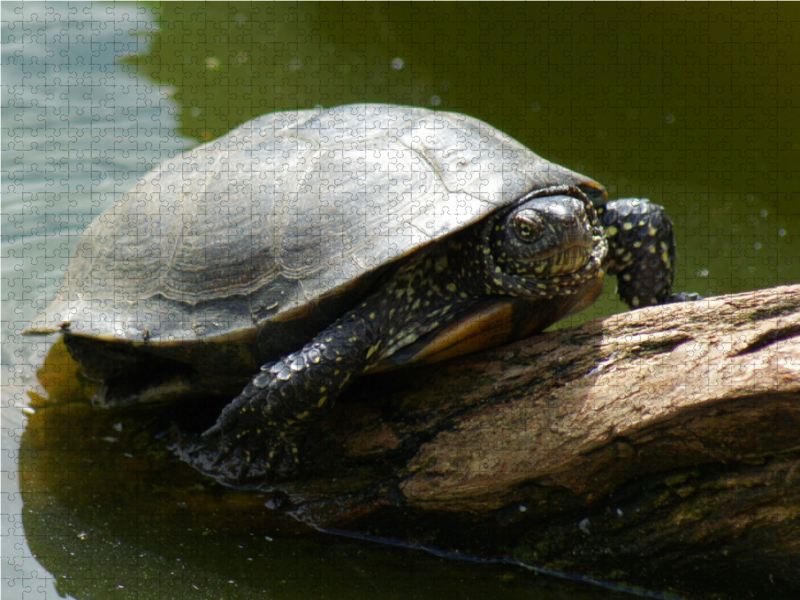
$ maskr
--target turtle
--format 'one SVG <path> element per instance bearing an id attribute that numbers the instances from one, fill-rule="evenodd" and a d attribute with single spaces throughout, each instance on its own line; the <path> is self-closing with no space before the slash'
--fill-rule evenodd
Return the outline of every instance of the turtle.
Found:
<path id="1" fill-rule="evenodd" d="M 617 276 L 619 295 L 631 308 L 694 299 L 695 295 L 672 292 L 676 253 L 672 224 L 662 207 L 640 198 L 608 201 L 605 189 L 594 180 L 544 159 L 489 124 L 463 114 L 405 106 L 360 104 L 266 114 L 153 169 L 83 232 L 57 295 L 25 334 L 61 332 L 68 350 L 90 375 L 104 380 L 91 401 L 98 407 L 114 408 L 221 397 L 232 399 L 184 456 L 214 456 L 214 461 L 195 459 L 193 466 L 229 485 L 271 481 L 298 472 L 303 437 L 355 379 L 368 373 L 438 361 L 522 339 L 589 305 L 600 292 L 605 274 Z"/>

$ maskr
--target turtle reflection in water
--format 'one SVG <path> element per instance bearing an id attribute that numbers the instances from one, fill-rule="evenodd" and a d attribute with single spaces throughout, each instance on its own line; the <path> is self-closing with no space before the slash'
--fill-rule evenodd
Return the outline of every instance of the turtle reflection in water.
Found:
<path id="1" fill-rule="evenodd" d="M 693 298 L 671 292 L 676 254 L 670 221 L 661 207 L 640 199 L 608 202 L 600 184 L 543 159 L 485 122 L 459 114 L 388 105 L 356 105 L 266 115 L 155 169 L 86 229 L 71 260 L 61 291 L 27 333 L 62 332 L 69 351 L 91 373 L 105 379 L 93 402 L 107 408 L 221 395 L 233 398 L 195 445 L 197 457 L 215 453 L 215 463 L 198 458 L 194 466 L 226 483 L 262 482 L 292 471 L 298 461 L 298 439 L 356 377 L 373 371 L 439 360 L 523 338 L 588 305 L 600 293 L 603 274 L 617 275 L 620 295 L 631 308 Z"/>

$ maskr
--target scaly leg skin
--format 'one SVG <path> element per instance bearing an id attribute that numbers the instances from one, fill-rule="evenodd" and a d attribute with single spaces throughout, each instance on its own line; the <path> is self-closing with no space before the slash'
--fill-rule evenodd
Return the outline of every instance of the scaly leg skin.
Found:
<path id="1" fill-rule="evenodd" d="M 299 460 L 299 442 L 311 423 L 327 411 L 349 382 L 360 376 L 366 369 L 397 349 L 413 342 L 421 336 L 458 318 L 458 311 L 449 311 L 454 304 L 466 304 L 466 300 L 447 288 L 454 276 L 444 270 L 438 274 L 426 252 L 421 253 L 402 267 L 370 297 L 324 330 L 302 348 L 262 367 L 239 396 L 223 409 L 215 426 L 205 432 L 199 442 L 179 443 L 176 449 L 186 462 L 221 482 L 241 486 L 244 479 L 260 484 L 295 470 Z"/>
<path id="2" fill-rule="evenodd" d="M 358 376 L 376 358 L 374 340 L 377 336 L 375 328 L 370 326 L 369 317 L 352 313 L 329 327 L 298 351 L 285 356 L 276 362 L 265 364 L 240 395 L 224 408 L 217 421 L 188 452 L 181 452 L 189 463 L 209 475 L 225 483 L 241 485 L 246 477 L 262 482 L 271 480 L 275 475 L 293 471 L 298 463 L 298 441 L 308 424 L 326 411 L 350 380 Z M 210 467 L 200 456 L 208 451 L 216 456 Z"/>
<path id="3" fill-rule="evenodd" d="M 596 210 L 604 226 L 609 244 L 609 254 L 604 265 L 609 275 L 617 275 L 619 296 L 632 308 L 668 303 L 698 300 L 700 296 L 693 293 L 672 293 L 675 263 L 675 243 L 671 221 L 662 207 L 640 199 L 625 199 L 610 202 Z"/>

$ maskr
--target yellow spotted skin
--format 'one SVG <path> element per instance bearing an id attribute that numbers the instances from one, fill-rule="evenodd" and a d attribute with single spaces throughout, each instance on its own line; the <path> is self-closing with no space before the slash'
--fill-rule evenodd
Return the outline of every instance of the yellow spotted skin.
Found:
<path id="1" fill-rule="evenodd" d="M 290 472 L 299 464 L 302 438 L 311 423 L 333 406 L 337 397 L 357 377 L 407 349 L 422 344 L 444 328 L 461 322 L 482 307 L 507 297 L 559 303 L 593 286 L 606 272 L 619 276 L 620 295 L 632 308 L 678 299 L 671 294 L 675 254 L 671 223 L 661 208 L 646 201 L 621 200 L 596 209 L 578 188 L 563 186 L 533 192 L 475 224 L 429 245 L 398 262 L 393 271 L 364 299 L 297 350 L 263 366 L 239 396 L 224 408 L 216 424 L 202 436 L 207 448 L 216 449 L 217 458 L 212 468 L 195 465 L 226 483 L 239 483 L 251 473 L 258 479 L 268 481 L 278 474 Z"/>
<path id="2" fill-rule="evenodd" d="M 625 199 L 609 202 L 597 210 L 608 240 L 609 252 L 604 266 L 609 274 L 618 276 L 618 291 L 621 298 L 632 308 L 697 299 L 697 295 L 672 292 L 675 269 L 676 250 L 672 223 L 662 207 L 643 199 Z"/>

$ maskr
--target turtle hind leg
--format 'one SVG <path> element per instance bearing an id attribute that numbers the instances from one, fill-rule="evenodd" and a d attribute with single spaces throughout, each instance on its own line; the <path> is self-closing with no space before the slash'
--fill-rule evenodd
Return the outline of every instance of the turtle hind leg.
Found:
<path id="1" fill-rule="evenodd" d="M 598 214 L 603 224 L 609 244 L 609 254 L 604 265 L 608 273 L 618 277 L 618 289 L 620 297 L 632 308 L 666 303 L 696 300 L 701 296 L 691 293 L 672 293 L 674 276 L 676 249 L 672 223 L 662 207 L 641 199 L 624 199 L 610 202 L 598 209 Z"/>
<path id="2" fill-rule="evenodd" d="M 222 410 L 216 424 L 193 443 L 185 443 L 179 450 L 181 458 L 200 471 L 228 485 L 242 486 L 255 481 L 261 483 L 270 481 L 277 476 L 295 471 L 300 462 L 301 440 L 311 424 L 329 410 L 344 388 L 378 358 L 375 341 L 377 331 L 367 323 L 368 318 L 353 312 L 324 330 L 299 350 L 263 366 L 241 393 Z"/>

